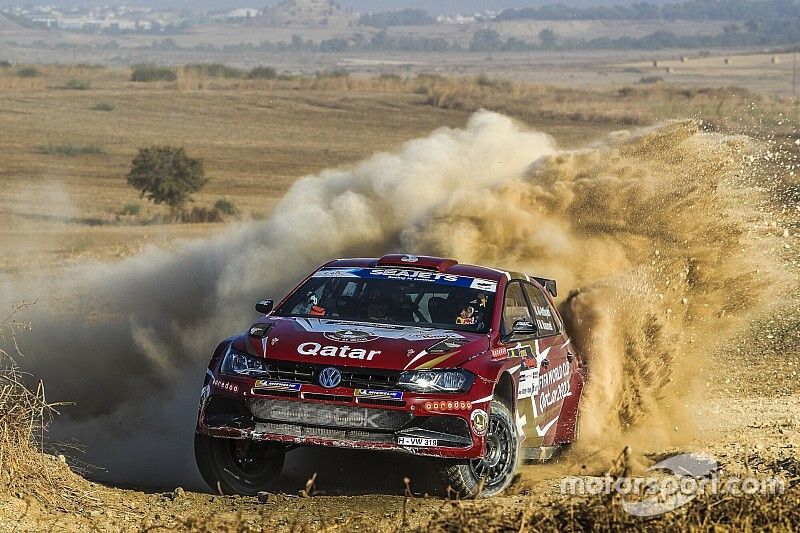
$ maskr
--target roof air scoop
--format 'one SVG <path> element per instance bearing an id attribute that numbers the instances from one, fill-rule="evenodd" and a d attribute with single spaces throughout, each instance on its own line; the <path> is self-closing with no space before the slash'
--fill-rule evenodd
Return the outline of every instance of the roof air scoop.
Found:
<path id="1" fill-rule="evenodd" d="M 429 269 L 444 272 L 459 262 L 453 259 L 427 256 L 419 256 L 411 254 L 390 254 L 384 256 L 379 259 L 376 266 L 392 266 L 421 269 Z"/>

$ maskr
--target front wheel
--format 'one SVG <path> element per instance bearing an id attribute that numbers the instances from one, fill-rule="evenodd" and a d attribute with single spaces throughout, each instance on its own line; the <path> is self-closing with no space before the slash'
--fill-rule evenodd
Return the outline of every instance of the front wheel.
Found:
<path id="1" fill-rule="evenodd" d="M 484 457 L 463 462 L 445 462 L 440 470 L 442 481 L 461 497 L 487 497 L 499 494 L 510 485 L 516 473 L 520 459 L 519 440 L 513 416 L 508 407 L 498 401 L 492 401 L 488 432 L 486 438 L 486 452 Z"/>
<path id="2" fill-rule="evenodd" d="M 200 434 L 195 434 L 195 458 L 202 477 L 215 492 L 222 494 L 256 495 L 261 491 L 267 490 L 279 476 L 283 466 L 285 455 L 285 447 L 279 443 L 254 441 L 245 439 L 233 439 L 212 437 Z"/>

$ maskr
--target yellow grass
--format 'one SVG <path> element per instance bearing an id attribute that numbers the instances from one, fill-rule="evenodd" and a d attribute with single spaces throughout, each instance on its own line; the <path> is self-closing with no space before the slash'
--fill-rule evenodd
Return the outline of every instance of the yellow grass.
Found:
<path id="1" fill-rule="evenodd" d="M 708 120 L 711 127 L 758 127 L 761 120 L 773 121 L 781 112 L 797 121 L 797 103 L 735 90 L 683 90 L 663 85 L 593 91 L 509 82 L 488 77 L 444 78 L 436 76 L 330 77 L 298 77 L 286 80 L 259 80 L 208 78 L 195 69 L 179 68 L 177 82 L 131 83 L 129 69 L 114 70 L 89 66 L 39 65 L 40 78 L 18 78 L 16 68 L 0 70 L 0 244 L 3 250 L 0 271 L 17 272 L 31 263 L 54 266 L 89 257 L 125 257 L 151 244 L 168 245 L 181 238 L 208 235 L 218 224 L 160 224 L 166 211 L 143 200 L 124 182 L 131 160 L 138 148 L 158 143 L 184 146 L 189 155 L 203 159 L 210 182 L 195 198 L 196 205 L 211 207 L 220 197 L 233 202 L 242 218 L 265 217 L 297 177 L 352 163 L 379 151 L 395 149 L 403 142 L 443 126 L 462 127 L 470 113 L 482 107 L 507 113 L 550 133 L 562 144 L 576 146 L 613 129 L 651 123 L 666 118 L 695 117 Z M 95 147 L 100 153 L 65 156 L 41 147 Z M 119 214 L 127 203 L 138 203 L 142 210 L 136 217 Z M 80 80 L 88 90 L 64 89 L 70 80 Z M 114 107 L 109 111 L 94 110 L 101 101 Z M 735 123 L 726 119 L 733 113 L 741 119 Z"/>

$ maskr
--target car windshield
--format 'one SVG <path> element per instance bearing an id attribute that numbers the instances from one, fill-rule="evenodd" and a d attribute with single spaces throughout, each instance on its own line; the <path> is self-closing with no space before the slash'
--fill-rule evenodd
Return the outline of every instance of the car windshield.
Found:
<path id="1" fill-rule="evenodd" d="M 275 312 L 275 316 L 322 317 L 352 321 L 394 324 L 484 333 L 489 331 L 496 288 L 496 281 L 424 270 L 373 268 L 350 268 L 346 269 L 323 269 L 317 272 L 294 292 Z"/>

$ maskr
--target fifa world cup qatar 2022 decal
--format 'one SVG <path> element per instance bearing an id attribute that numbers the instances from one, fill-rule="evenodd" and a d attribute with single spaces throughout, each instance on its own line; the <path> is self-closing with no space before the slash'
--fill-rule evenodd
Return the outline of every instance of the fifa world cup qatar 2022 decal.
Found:
<path id="1" fill-rule="evenodd" d="M 541 422 L 534 425 L 535 437 L 543 437 L 558 419 L 558 413 L 550 419 L 544 419 L 546 414 L 549 409 L 571 395 L 570 384 L 571 370 L 570 363 L 566 361 L 552 368 L 543 367 L 543 363 L 547 360 L 551 347 L 541 350 L 537 339 L 533 345 L 519 345 L 508 349 L 509 356 L 520 357 L 526 362 L 535 362 L 528 368 L 524 362 L 520 368 L 517 397 L 519 402 L 518 409 L 518 425 L 523 429 L 530 421 Z"/>

